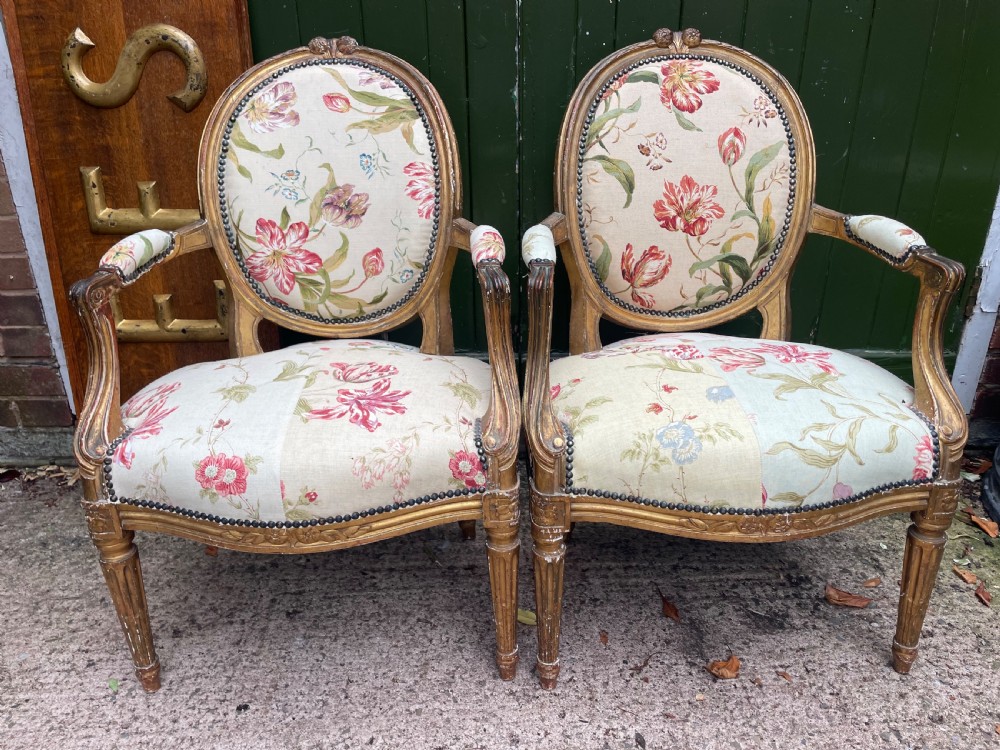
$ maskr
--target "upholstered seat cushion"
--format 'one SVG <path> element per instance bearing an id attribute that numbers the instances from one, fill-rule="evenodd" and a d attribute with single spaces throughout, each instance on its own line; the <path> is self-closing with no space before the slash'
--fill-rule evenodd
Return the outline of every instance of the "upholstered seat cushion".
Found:
<path id="1" fill-rule="evenodd" d="M 599 351 L 554 361 L 550 372 L 554 408 L 573 436 L 573 450 L 568 468 L 571 491 L 640 502 L 649 500 L 699 508 L 800 509 L 856 500 L 892 484 L 930 482 L 937 468 L 937 440 L 926 423 L 912 408 L 913 390 L 897 377 L 858 357 L 815 346 L 696 333 L 650 335 L 610 345 Z"/>
<path id="2" fill-rule="evenodd" d="M 122 407 L 126 432 L 108 448 L 112 457 L 109 487 L 116 499 L 162 504 L 180 511 L 225 519 L 287 523 L 315 519 L 335 519 L 364 511 L 477 491 L 485 484 L 484 465 L 477 449 L 476 420 L 486 409 L 490 385 L 490 366 L 475 359 L 425 355 L 415 348 L 380 341 L 358 340 L 315 342 L 250 357 L 192 365 L 169 374 L 140 391 Z"/>

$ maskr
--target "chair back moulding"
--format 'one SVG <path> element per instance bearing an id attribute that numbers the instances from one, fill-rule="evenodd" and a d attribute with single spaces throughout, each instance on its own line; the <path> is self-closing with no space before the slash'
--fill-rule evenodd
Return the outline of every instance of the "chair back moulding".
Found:
<path id="1" fill-rule="evenodd" d="M 421 350 L 432 354 L 453 352 L 448 287 L 457 248 L 467 244 L 468 224 L 452 226 L 461 206 L 461 169 L 453 128 L 437 92 L 413 66 L 389 54 L 334 39 L 262 61 L 234 82 L 209 115 L 201 142 L 199 194 L 215 248 L 233 289 L 235 349 L 239 353 L 258 351 L 254 330 L 261 317 L 303 333 L 326 337 L 370 336 L 401 326 L 419 314 L 425 327 Z M 407 164 L 390 185 L 391 199 L 371 194 L 373 177 L 383 179 L 387 154 L 374 136 L 397 131 L 405 135 L 390 156 Z M 270 274 L 261 252 L 278 246 L 295 254 L 288 272 Z M 353 161 L 318 147 L 323 138 L 336 145 L 367 140 L 372 147 Z M 294 167 L 274 174 L 275 156 L 293 162 Z M 298 269 L 322 278 L 303 282 L 293 274 Z M 280 213 L 290 195 L 295 202 L 294 215 Z M 363 86 L 374 79 L 380 83 L 372 92 Z"/>
<path id="2" fill-rule="evenodd" d="M 777 71 L 744 50 L 718 42 L 700 40 L 691 29 L 627 47 L 602 60 L 580 82 L 568 106 L 560 134 L 555 176 L 556 208 L 565 216 L 570 252 L 564 255 L 573 288 L 570 351 L 575 354 L 599 348 L 598 320 L 603 316 L 627 327 L 659 331 L 691 330 L 719 325 L 757 307 L 763 313 L 765 338 L 787 338 L 790 273 L 808 228 L 814 193 L 815 148 L 807 116 L 797 94 Z M 659 179 L 666 164 L 688 158 L 692 167 L 679 178 Z M 650 134 L 637 147 L 616 135 L 634 130 Z"/>

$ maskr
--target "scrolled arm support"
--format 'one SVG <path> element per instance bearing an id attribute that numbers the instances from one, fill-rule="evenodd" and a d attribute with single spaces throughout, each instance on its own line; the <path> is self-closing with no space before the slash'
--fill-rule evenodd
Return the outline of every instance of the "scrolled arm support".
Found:
<path id="1" fill-rule="evenodd" d="M 120 371 L 116 325 L 111 306 L 112 297 L 125 285 L 122 279 L 115 271 L 101 269 L 91 276 L 74 284 L 70 290 L 70 297 L 76 306 L 86 338 L 88 355 L 87 383 L 74 437 L 74 453 L 90 492 L 101 484 L 97 480 L 105 450 L 110 441 L 121 432 L 120 401 Z M 87 496 L 92 501 L 99 498 Z"/>
<path id="2" fill-rule="evenodd" d="M 537 225 L 526 231 L 522 244 L 522 257 L 529 268 L 528 287 L 529 328 L 525 387 L 523 399 L 523 409 L 526 435 L 535 461 L 542 464 L 535 473 L 536 478 L 562 476 L 557 467 L 563 462 L 567 445 L 566 436 L 551 406 L 549 368 L 551 350 L 553 287 L 556 254 L 553 233 L 546 225 Z M 541 492 L 553 492 L 555 487 L 539 487 Z"/>
<path id="3" fill-rule="evenodd" d="M 501 265 L 505 255 L 504 243 L 498 231 L 484 224 L 470 231 L 470 246 L 482 293 L 488 352 L 492 373 L 490 403 L 481 422 L 483 447 L 489 459 L 488 467 L 493 485 L 505 488 L 510 484 L 510 473 L 515 473 L 520 425 L 520 409 L 518 381 L 510 328 L 510 282 Z"/>
<path id="4" fill-rule="evenodd" d="M 962 264 L 938 254 L 925 244 L 919 234 L 900 223 L 884 217 L 853 217 L 819 206 L 814 206 L 809 231 L 843 240 L 862 249 L 891 266 L 916 277 L 920 284 L 913 333 L 912 363 L 915 383 L 915 407 L 933 421 L 938 430 L 945 453 L 942 463 L 942 479 L 951 480 L 958 476 L 961 454 L 967 435 L 967 422 L 964 411 L 952 386 L 944 363 L 943 350 L 943 329 L 949 308 L 964 279 L 965 273 Z M 864 219 L 873 218 L 872 222 L 865 224 Z"/>

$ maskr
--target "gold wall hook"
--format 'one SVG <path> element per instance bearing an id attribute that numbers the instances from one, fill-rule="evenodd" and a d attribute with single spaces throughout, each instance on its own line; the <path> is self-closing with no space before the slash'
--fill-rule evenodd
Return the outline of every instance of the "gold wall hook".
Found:
<path id="1" fill-rule="evenodd" d="M 208 81 L 205 61 L 195 40 L 180 29 L 166 24 L 153 24 L 138 29 L 127 40 L 119 56 L 115 71 L 108 81 L 101 83 L 93 82 L 82 69 L 82 59 L 95 45 L 79 27 L 70 34 L 63 47 L 61 65 L 65 79 L 71 90 L 83 101 L 95 107 L 110 108 L 121 106 L 133 96 L 139 84 L 144 66 L 149 57 L 159 51 L 170 51 L 179 57 L 185 65 L 187 76 L 184 86 L 166 97 L 185 112 L 191 112 L 205 96 Z"/>
<path id="2" fill-rule="evenodd" d="M 155 319 L 127 319 L 123 317 L 118 297 L 114 296 L 111 301 L 111 305 L 119 340 L 127 342 L 190 342 L 223 341 L 228 339 L 227 331 L 228 311 L 226 283 L 220 280 L 214 280 L 216 298 L 217 320 L 182 319 L 174 318 L 171 294 L 158 294 L 153 296 L 155 311 Z"/>
<path id="3" fill-rule="evenodd" d="M 201 216 L 198 209 L 177 209 L 161 208 L 155 180 L 137 182 L 139 208 L 111 209 L 107 204 L 100 167 L 80 167 L 80 174 L 90 227 L 94 233 L 101 234 L 126 235 L 148 229 L 174 230 L 199 220 Z"/>

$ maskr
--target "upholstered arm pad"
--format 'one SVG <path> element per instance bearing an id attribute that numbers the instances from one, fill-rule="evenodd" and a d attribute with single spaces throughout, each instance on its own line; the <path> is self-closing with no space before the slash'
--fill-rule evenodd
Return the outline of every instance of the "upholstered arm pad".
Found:
<path id="1" fill-rule="evenodd" d="M 550 228 L 542 224 L 531 226 L 522 236 L 522 258 L 527 266 L 534 260 L 556 261 L 556 252 L 553 234 Z"/>
<path id="2" fill-rule="evenodd" d="M 479 225 L 470 233 L 470 245 L 473 262 L 477 266 L 481 260 L 496 259 L 502 262 L 505 258 L 505 244 L 498 230 L 488 225 Z"/>
<path id="3" fill-rule="evenodd" d="M 844 220 L 844 230 L 847 237 L 876 252 L 892 263 L 903 263 L 915 249 L 928 247 L 923 237 L 914 230 L 899 221 L 878 215 L 845 215 Z"/>
<path id="4" fill-rule="evenodd" d="M 100 268 L 116 271 L 126 283 L 133 281 L 158 262 L 171 253 L 175 243 L 175 233 L 156 229 L 148 229 L 125 237 L 110 248 L 100 260 Z"/>

